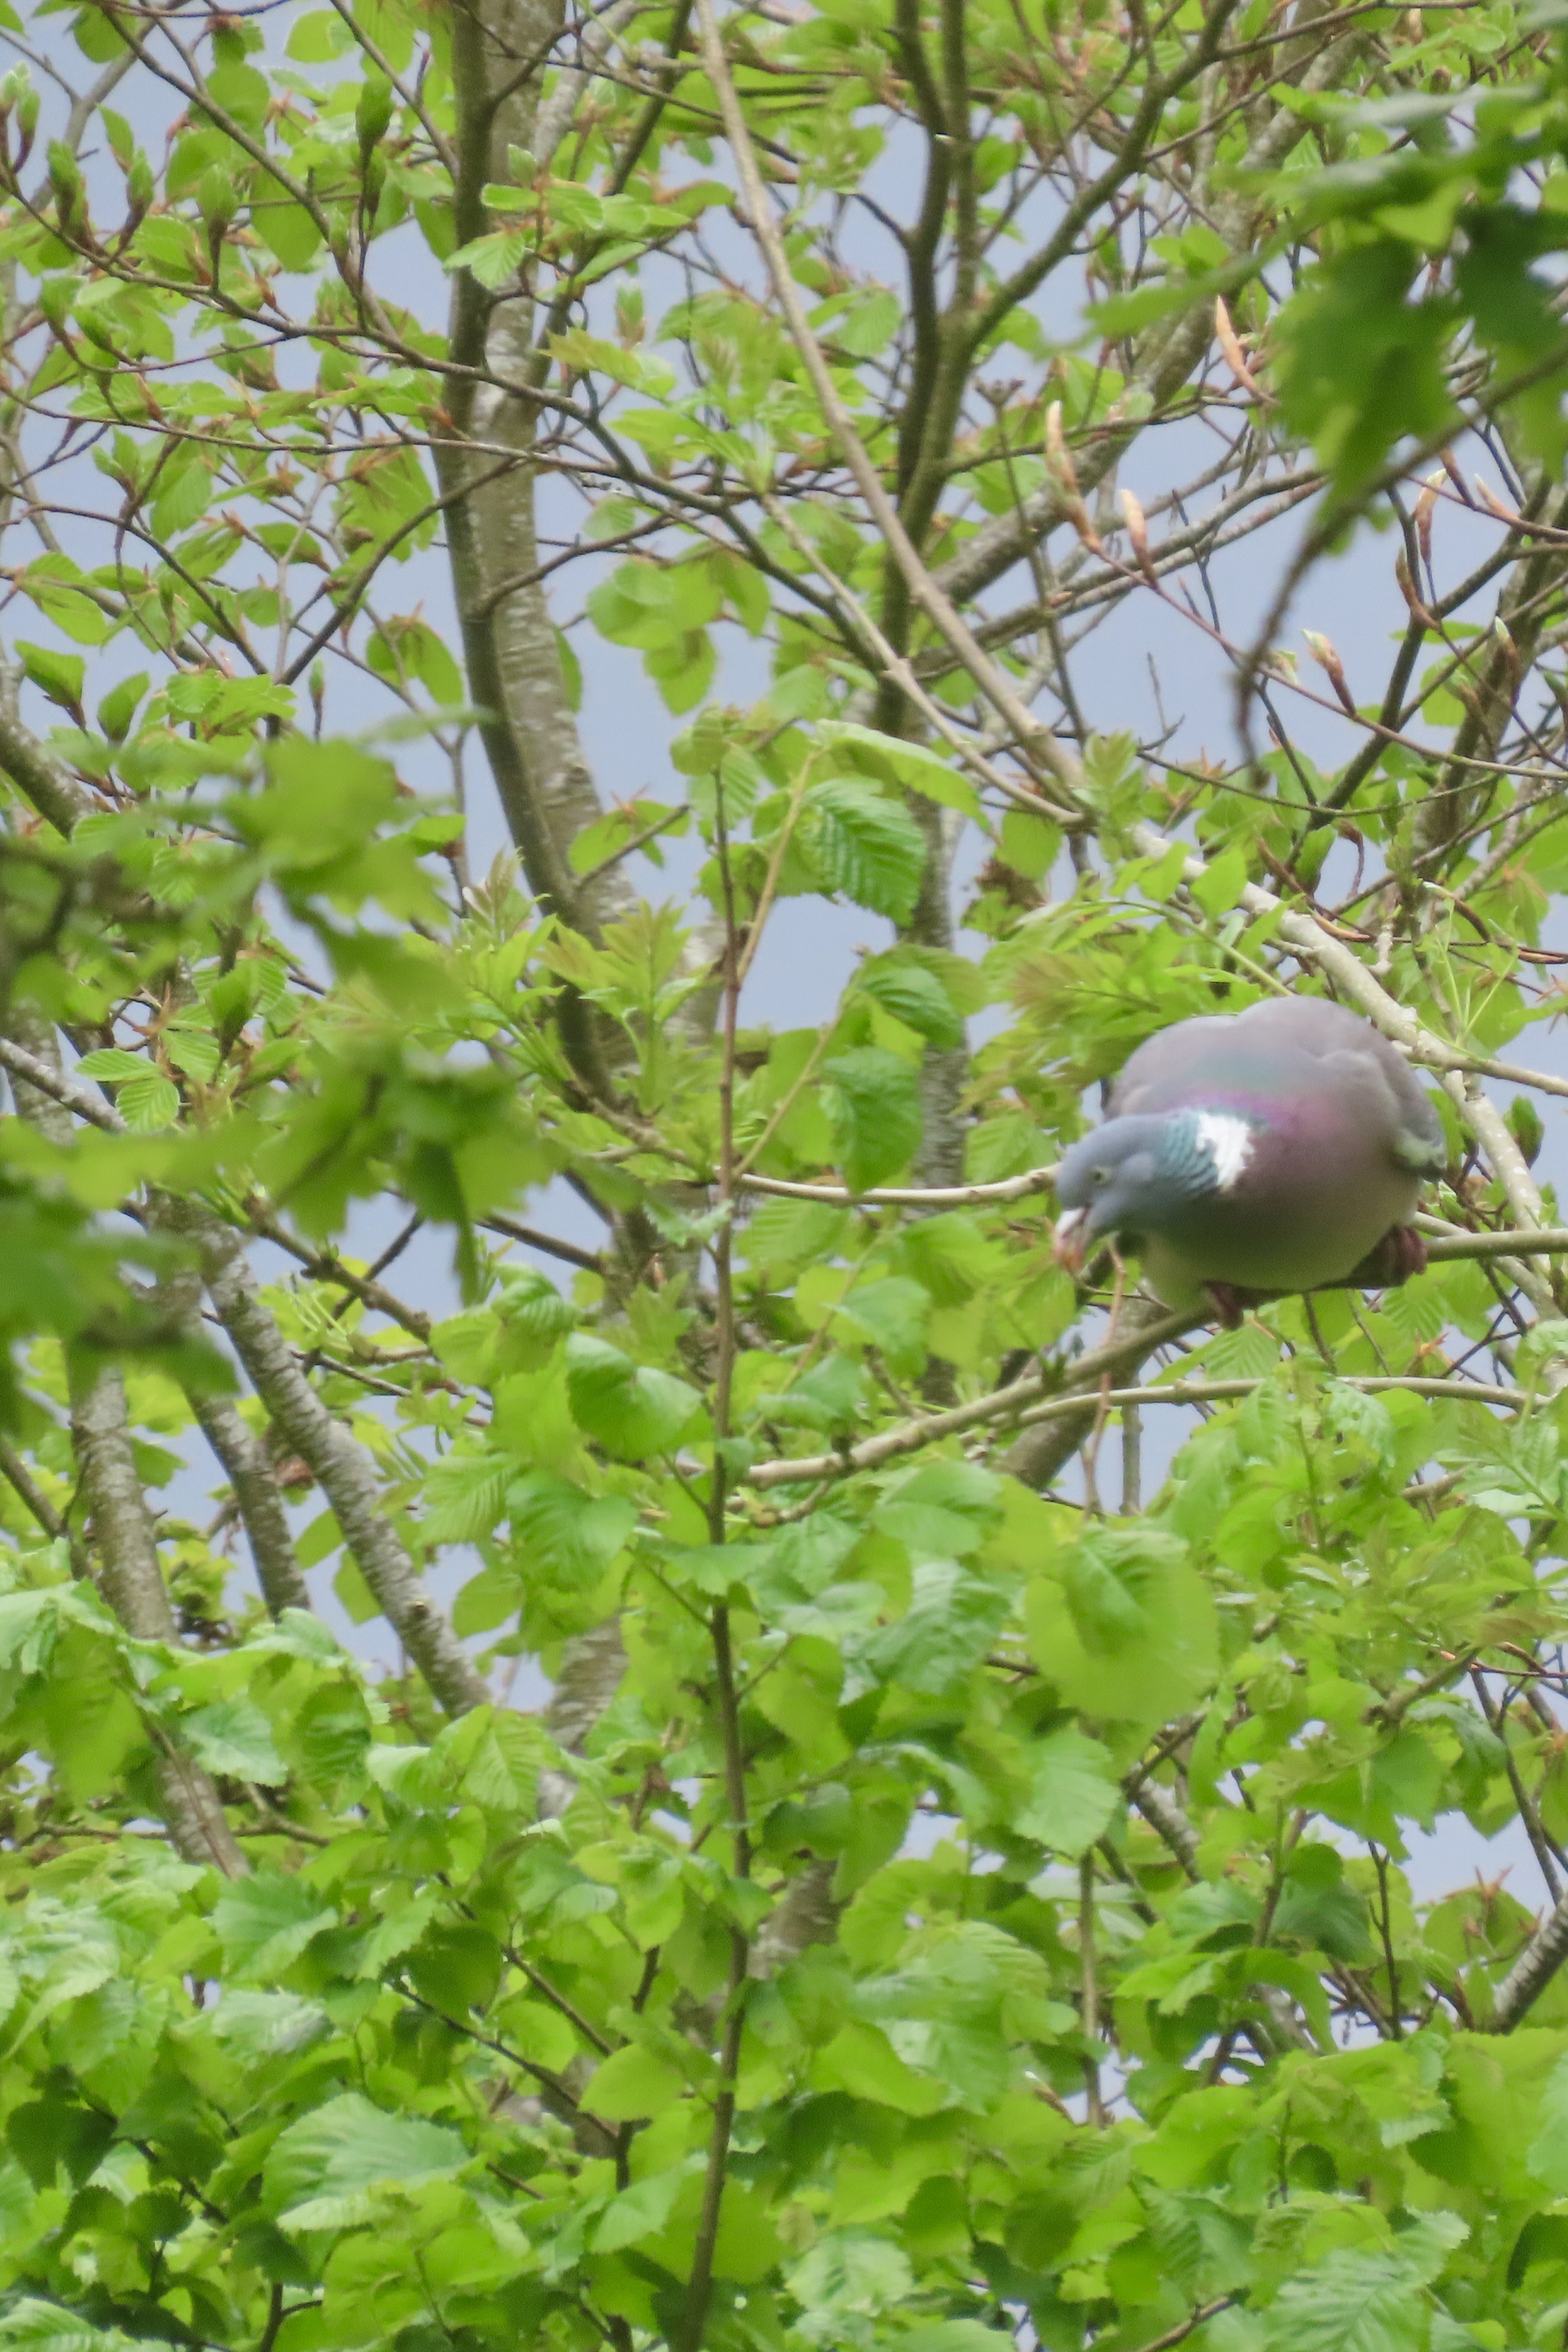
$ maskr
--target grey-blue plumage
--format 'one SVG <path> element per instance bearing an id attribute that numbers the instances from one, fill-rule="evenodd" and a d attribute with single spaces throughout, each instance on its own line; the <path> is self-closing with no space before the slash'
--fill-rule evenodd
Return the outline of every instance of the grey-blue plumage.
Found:
<path id="1" fill-rule="evenodd" d="M 1424 1262 L 1418 1237 L 1407 1229 L 1423 1180 L 1440 1171 L 1447 1158 L 1440 1119 L 1400 1053 L 1369 1024 L 1325 999 L 1264 1000 L 1239 1014 L 1189 1019 L 1150 1039 L 1132 1055 L 1114 1086 L 1105 1124 L 1068 1150 L 1058 1171 L 1058 1255 L 1073 1265 L 1097 1237 L 1114 1234 L 1140 1251 L 1149 1283 L 1174 1308 L 1195 1304 L 1206 1291 L 1228 1316 L 1246 1293 L 1295 1292 L 1346 1281 L 1365 1266 L 1367 1282 L 1399 1280 Z"/>

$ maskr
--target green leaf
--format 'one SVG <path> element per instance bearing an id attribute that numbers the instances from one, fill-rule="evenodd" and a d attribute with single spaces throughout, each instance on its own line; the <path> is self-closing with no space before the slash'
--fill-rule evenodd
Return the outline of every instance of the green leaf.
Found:
<path id="1" fill-rule="evenodd" d="M 1092 1527 L 1028 1588 L 1026 1617 L 1030 1652 L 1068 1701 L 1107 1719 L 1164 1720 L 1184 1711 L 1211 1685 L 1218 1665 L 1218 1633 L 1212 1598 L 1204 1580 L 1187 1562 L 1184 1547 L 1165 1529 L 1143 1524 L 1126 1528 Z"/>
<path id="2" fill-rule="evenodd" d="M 935 973 L 918 963 L 889 957 L 865 962 L 857 976 L 857 986 L 933 1045 L 947 1050 L 961 1045 L 964 1035 L 962 1017 Z"/>
<path id="3" fill-rule="evenodd" d="M 487 1453 L 449 1454 L 433 1465 L 426 1483 L 425 1536 L 431 1544 L 467 1543 L 489 1533 L 502 1516 L 506 1489 L 517 1466 L 510 1457 Z"/>
<path id="4" fill-rule="evenodd" d="M 1527 2160 L 1531 2173 L 1555 2196 L 1568 2195 L 1568 2057 L 1563 2057 L 1552 2067 L 1542 2087 L 1539 2132 L 1528 2152 Z"/>
<path id="5" fill-rule="evenodd" d="M 152 1133 L 172 1126 L 179 1115 L 180 1098 L 176 1085 L 162 1074 L 144 1066 L 135 1076 L 125 1078 L 120 1085 L 116 1105 L 129 1128 L 139 1133 Z"/>
<path id="6" fill-rule="evenodd" d="M 847 2091 L 857 2097 L 911 2116 L 931 2115 L 946 2103 L 946 2086 L 931 2076 L 916 2072 L 897 2054 L 884 2032 L 868 2023 L 852 2022 L 846 2024 L 817 2055 L 814 2075 L 819 2087 Z"/>
<path id="7" fill-rule="evenodd" d="M 828 1059 L 823 1073 L 833 1090 L 828 1106 L 837 1138 L 845 1181 L 852 1192 L 861 1192 L 881 1183 L 908 1166 L 919 1147 L 923 1126 L 917 1071 L 898 1056 L 877 1047 L 858 1047 Z"/>
<path id="8" fill-rule="evenodd" d="M 913 1691 L 940 1696 L 957 1688 L 994 1643 L 1010 1606 L 1009 1594 L 969 1573 L 957 1561 L 938 1559 L 924 1562 L 915 1570 L 910 1606 L 901 1620 L 876 1638 L 868 1654 L 868 1662 L 879 1676 Z"/>
<path id="9" fill-rule="evenodd" d="M 908 808 L 868 784 L 847 779 L 816 783 L 807 793 L 805 832 L 813 856 L 827 885 L 866 908 L 901 922 L 909 919 L 918 898 L 926 859 L 925 839 Z"/>
<path id="10" fill-rule="evenodd" d="M 940 804 L 954 809 L 978 821 L 982 813 L 975 790 L 953 755 L 847 721 L 825 721 L 818 730 L 819 740 L 832 749 L 848 751 L 868 775 L 919 793 Z"/>
<path id="11" fill-rule="evenodd" d="M 1286 2282 L 1268 2312 L 1268 2340 L 1272 2352 L 1421 2352 L 1426 2342 L 1428 2305 L 1422 2290 L 1442 2268 L 1449 2253 L 1469 2232 L 1455 2214 L 1426 2214 L 1388 2250 L 1334 2251 Z"/>
<path id="12" fill-rule="evenodd" d="M 467 269 L 486 289 L 495 290 L 512 278 L 533 242 L 529 232 L 510 229 L 484 234 L 455 250 L 444 263 L 448 270 Z"/>
<path id="13" fill-rule="evenodd" d="M 1445 430 L 1457 415 L 1442 369 L 1446 347 L 1457 320 L 1451 298 L 1406 299 L 1421 256 L 1398 238 L 1353 245 L 1308 272 L 1276 323 L 1279 355 L 1273 369 L 1285 417 L 1293 429 L 1311 437 L 1341 489 L 1352 490 L 1371 476 L 1403 435 L 1428 436 Z"/>
<path id="14" fill-rule="evenodd" d="M 595 1583 L 629 1539 L 637 1519 L 637 1505 L 625 1496 L 591 1496 L 575 1485 L 537 1470 L 511 1482 L 507 1490 L 504 1506 L 526 1559 L 546 1570 L 556 1582 L 585 1587 Z"/>
<path id="15" fill-rule="evenodd" d="M 151 1066 L 144 1055 L 120 1047 L 96 1048 L 82 1057 L 76 1066 L 79 1075 L 89 1078 L 114 1082 L 141 1080 L 147 1076 Z"/>
<path id="16" fill-rule="evenodd" d="M 16 644 L 26 676 L 54 703 L 72 713 L 83 725 L 82 702 L 86 665 L 82 657 L 18 639 Z"/>
<path id="17" fill-rule="evenodd" d="M 288 1769 L 277 1752 L 269 1720 L 254 1702 L 242 1696 L 219 1701 L 181 1716 L 179 1729 L 202 1764 L 210 1771 L 268 1786 L 279 1786 L 288 1779 Z"/>
<path id="18" fill-rule="evenodd" d="M 633 2121 L 659 2116 L 682 2095 L 685 2085 L 679 2072 L 638 2043 L 630 2042 L 600 2063 L 587 2084 L 583 2096 L 591 2112 L 608 2122 Z"/>
<path id="19" fill-rule="evenodd" d="M 342 2228 L 369 2218 L 374 2207 L 367 2192 L 383 2186 L 405 2189 L 458 2172 L 468 2160 L 468 2150 L 458 2133 L 421 2118 L 385 2111 L 355 2092 L 333 2097 L 288 2127 L 276 2141 L 261 2171 L 267 2200 L 284 2230 L 302 2231 Z"/>
<path id="20" fill-rule="evenodd" d="M 642 2179 L 613 2198 L 595 2229 L 592 2242 L 596 2253 L 605 2254 L 654 2235 L 665 2226 L 683 2183 L 682 2173 L 673 2167 Z"/>
<path id="21" fill-rule="evenodd" d="M 16 2347 L 16 2352 L 129 2352 L 132 2340 L 115 2329 L 100 2329 L 58 2305 L 24 2296 L 0 2316 L 0 2345 Z"/>
<path id="22" fill-rule="evenodd" d="M 316 1935 L 336 1924 L 336 1911 L 302 1880 L 267 1868 L 229 1885 L 215 1907 L 213 1918 L 226 1955 L 240 1975 L 262 1979 L 275 1975 L 300 1956 Z"/>
<path id="23" fill-rule="evenodd" d="M 1012 1817 L 1021 1832 L 1060 1853 L 1076 1856 L 1087 1851 L 1110 1824 L 1121 1800 L 1110 1754 L 1100 1742 L 1065 1726 L 1029 1744 L 1028 1761 L 1032 1783 L 1028 1798 Z"/>
<path id="24" fill-rule="evenodd" d="M 363 845 L 393 811 L 398 788 L 395 774 L 384 761 L 340 743 L 329 744 L 291 737 L 272 744 L 268 757 L 269 785 L 262 791 L 229 801 L 227 813 L 244 837 L 266 848 L 283 869 L 309 873 Z"/>
<path id="25" fill-rule="evenodd" d="M 672 1449 L 697 1426 L 702 1405 L 697 1392 L 673 1375 L 638 1365 L 607 1342 L 584 1333 L 576 1333 L 566 1342 L 567 1384 L 573 1417 L 583 1431 L 619 1460 L 637 1460 Z"/>

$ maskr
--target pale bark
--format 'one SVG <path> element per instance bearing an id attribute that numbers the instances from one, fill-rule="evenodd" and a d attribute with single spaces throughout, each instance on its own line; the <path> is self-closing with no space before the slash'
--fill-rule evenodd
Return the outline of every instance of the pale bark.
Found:
<path id="1" fill-rule="evenodd" d="M 756 1979 L 773 1976 L 809 1945 L 834 1942 L 843 1906 L 833 1895 L 834 1864 L 814 1857 L 787 1883 L 776 1906 L 757 1931 L 748 1958 L 748 1973 Z"/>
<path id="2" fill-rule="evenodd" d="M 1048 1487 L 1092 1432 L 1101 1405 L 1093 1389 L 1088 1390 L 1082 1412 L 1067 1413 L 1023 1430 L 1001 1461 L 1001 1468 L 1039 1492 Z M 1130 1367 L 1142 1361 L 1146 1351 L 1136 1346 L 1142 1329 L 1159 1330 L 1162 1339 L 1173 1336 L 1173 1318 L 1158 1302 L 1133 1298 L 1122 1309 L 1117 1343 L 1121 1362 Z"/>
<path id="3" fill-rule="evenodd" d="M 585 889 L 573 875 L 567 857 L 572 840 L 601 813 L 564 680 L 553 621 L 537 572 L 538 404 L 528 394 L 533 375 L 533 303 L 518 290 L 499 299 L 461 270 L 454 276 L 450 338 L 454 358 L 494 380 L 453 384 L 454 442 L 437 449 L 437 467 L 447 508 L 448 549 L 471 692 L 484 713 L 480 730 L 506 820 L 533 893 L 578 927 L 591 926 L 628 898 L 618 867 Z M 486 183 L 509 181 L 508 147 L 531 152 L 546 65 L 563 22 L 563 0 L 471 0 L 453 13 L 453 73 L 458 115 L 458 233 L 467 241 L 492 225 L 479 197 Z"/>
<path id="4" fill-rule="evenodd" d="M 276 1619 L 287 1609 L 311 1610 L 310 1589 L 299 1563 L 273 1465 L 265 1445 L 226 1399 L 186 1391 L 202 1432 L 228 1476 L 266 1605 Z"/>
<path id="5" fill-rule="evenodd" d="M 1541 1925 L 1495 1993 L 1488 2031 L 1508 2032 L 1522 2019 L 1568 1957 L 1568 1897 L 1562 1899 Z"/>
<path id="6" fill-rule="evenodd" d="M 443 1706 L 456 1713 L 489 1696 L 445 1618 L 420 1588 L 413 1561 L 384 1512 L 374 1459 L 323 1406 L 263 1301 L 241 1237 L 201 1202 L 155 1193 L 149 1203 L 148 1223 L 195 1244 L 215 1309 L 258 1395 L 321 1483 L 356 1563 L 409 1654 Z M 41 1094 L 61 1113 L 73 1110 L 112 1132 L 123 1124 L 102 1096 L 56 1071 L 36 1052 L 11 1046 L 6 1063 L 16 1084 L 18 1061 L 25 1072 L 18 1092 L 30 1099 Z"/>
<path id="7" fill-rule="evenodd" d="M 613 1699 L 626 1673 L 626 1659 L 618 1620 L 614 1618 L 566 1643 L 558 1676 L 545 1716 L 546 1727 L 559 1746 L 570 1754 L 582 1754 L 596 1722 Z M 568 1773 L 548 1770 L 540 1775 L 538 1811 L 542 1819 L 558 1817 L 569 1805 L 576 1784 Z"/>
<path id="8" fill-rule="evenodd" d="M 276 1619 L 288 1608 L 311 1609 L 310 1591 L 299 1564 L 272 1463 L 264 1444 L 248 1426 L 231 1400 L 189 1381 L 184 1391 L 203 1433 L 229 1478 L 239 1519 L 244 1528 L 266 1606 Z M 202 1342 L 200 1276 L 193 1270 L 175 1274 L 160 1283 L 160 1296 L 188 1342 Z"/>
<path id="9" fill-rule="evenodd" d="M 157 1204 L 157 1223 L 195 1244 L 212 1303 L 254 1387 L 272 1418 L 318 1478 L 352 1555 L 400 1642 L 442 1706 L 454 1715 L 489 1699 L 489 1692 L 445 1617 L 423 1590 L 413 1560 L 386 1512 L 374 1458 L 324 1406 L 263 1302 L 241 1238 L 199 1202 L 163 1196 Z"/>
<path id="10" fill-rule="evenodd" d="M 127 1632 L 138 1639 L 174 1643 L 180 1638 L 158 1556 L 156 1532 L 134 1459 L 122 1381 L 117 1367 L 68 1357 L 72 1440 L 89 1517 L 89 1563 L 95 1586 Z M 247 1866 L 226 1822 L 216 1788 L 205 1769 L 156 1733 L 155 1776 L 170 1839 L 186 1862 L 216 1865 L 227 1877 L 241 1874 Z M 52 1094 L 11 1077 L 17 1116 L 56 1142 L 69 1139 L 70 1115 Z M 47 1068 L 58 1061 L 54 1035 L 43 1022 L 16 1005 L 6 1014 L 6 1030 Z"/>
<path id="11" fill-rule="evenodd" d="M 68 835 L 78 821 L 99 805 L 90 792 L 22 722 L 17 710 L 21 669 L 9 655 L 0 655 L 0 769 L 40 814 L 63 835 Z"/>

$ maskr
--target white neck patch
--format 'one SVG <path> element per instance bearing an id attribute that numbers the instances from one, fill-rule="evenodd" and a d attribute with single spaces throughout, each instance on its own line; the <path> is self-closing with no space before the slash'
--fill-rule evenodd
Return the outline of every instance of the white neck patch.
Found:
<path id="1" fill-rule="evenodd" d="M 1195 1141 L 1197 1149 L 1208 1154 L 1214 1166 L 1217 1189 L 1224 1193 L 1233 1189 L 1250 1160 L 1254 1147 L 1253 1130 L 1246 1119 L 1233 1114 L 1202 1112 L 1196 1117 Z"/>

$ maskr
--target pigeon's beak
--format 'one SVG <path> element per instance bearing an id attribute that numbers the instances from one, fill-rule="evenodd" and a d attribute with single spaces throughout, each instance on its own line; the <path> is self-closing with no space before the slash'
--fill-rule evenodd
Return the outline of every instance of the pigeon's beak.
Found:
<path id="1" fill-rule="evenodd" d="M 1088 1237 L 1084 1230 L 1087 1213 L 1082 1207 L 1066 1210 L 1057 1223 L 1053 1246 L 1053 1256 L 1058 1264 L 1075 1276 L 1081 1271 L 1084 1263 Z"/>

